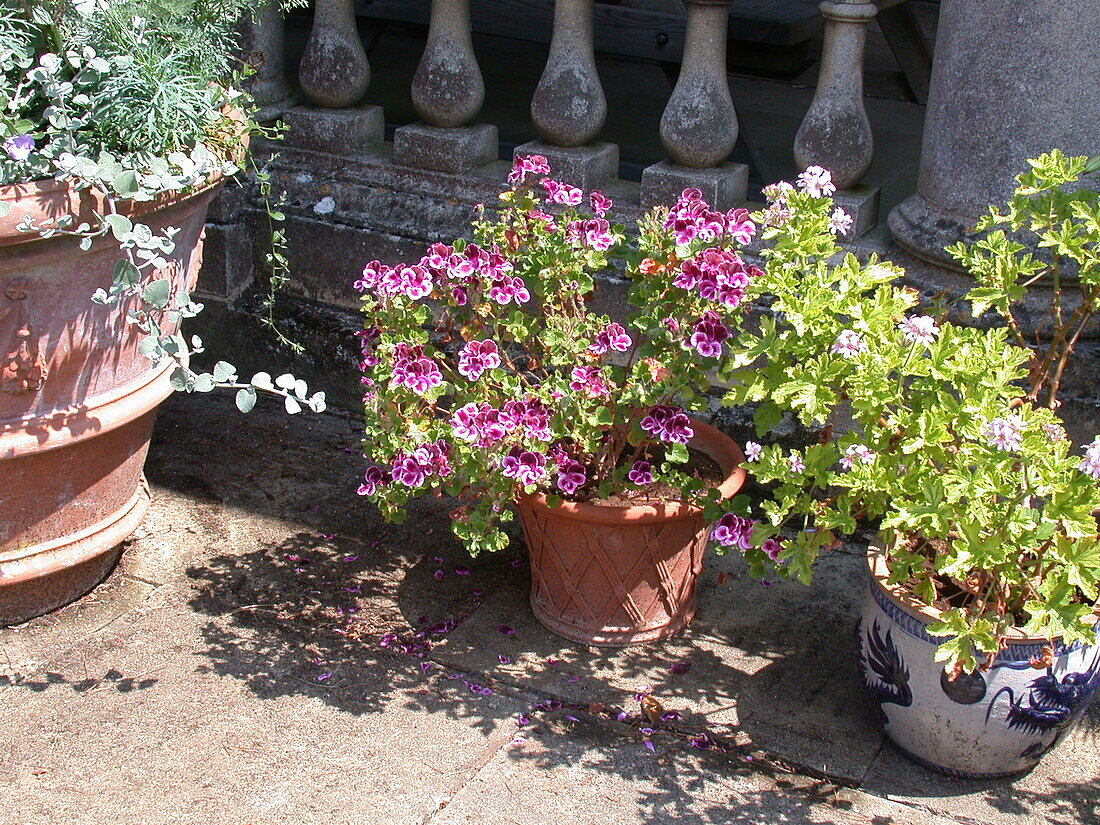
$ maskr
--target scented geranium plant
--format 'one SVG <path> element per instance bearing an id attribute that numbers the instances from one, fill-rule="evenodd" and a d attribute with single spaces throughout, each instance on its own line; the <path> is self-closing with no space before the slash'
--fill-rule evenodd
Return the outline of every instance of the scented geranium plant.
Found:
<path id="1" fill-rule="evenodd" d="M 995 656 L 1011 626 L 1033 635 L 1092 642 L 1096 632 L 1088 620 L 1097 599 L 1100 565 L 1096 513 L 1100 507 L 1100 445 L 1074 450 L 1054 412 L 1028 402 L 1022 382 L 1032 353 L 1009 342 L 1006 328 L 981 330 L 949 324 L 918 309 L 918 294 L 893 283 L 904 273 L 890 263 L 841 254 L 834 234 L 846 228 L 845 216 L 833 206 L 827 172 L 810 168 L 795 185 L 768 187 L 769 206 L 755 217 L 762 226 L 764 271 L 749 282 L 744 299 L 768 303 L 762 318 L 736 317 L 732 326 L 727 362 L 735 367 L 728 403 L 756 402 L 755 424 L 762 441 L 785 412 L 821 433 L 817 443 L 795 451 L 776 444 L 746 443 L 747 470 L 771 490 L 747 539 L 739 541 L 755 576 L 776 573 L 809 581 L 815 558 L 867 520 L 877 526 L 891 580 L 943 614 L 929 631 L 945 639 L 937 655 L 956 673 L 985 665 Z"/>
<path id="2" fill-rule="evenodd" d="M 624 326 L 591 308 L 596 274 L 626 249 L 624 230 L 610 221 L 611 200 L 599 192 L 588 193 L 553 179 L 544 157 L 519 158 L 495 214 L 480 210 L 472 225 L 473 240 L 432 245 L 418 262 L 390 267 L 371 261 L 358 283 L 367 323 L 361 334 L 367 453 L 373 461 L 358 492 L 373 498 L 387 517 L 400 518 L 409 498 L 434 490 L 458 499 L 451 521 L 455 533 L 472 553 L 503 548 L 508 541 L 498 524 L 513 518 L 508 503 L 523 493 L 544 492 L 551 503 L 617 498 L 636 501 L 680 500 L 697 504 L 718 515 L 718 494 L 686 467 L 694 427 L 688 413 L 702 404 L 713 370 L 722 368 L 732 318 L 740 314 L 746 287 L 758 273 L 732 250 L 753 237 L 756 228 L 745 210 L 714 211 L 691 189 L 671 209 L 655 210 L 640 223 L 642 254 L 632 251 L 630 303 L 637 308 Z"/>
<path id="3" fill-rule="evenodd" d="M 286 373 L 273 381 L 266 372 L 242 382 L 232 364 L 220 360 L 210 372 L 195 369 L 191 357 L 204 351 L 200 340 L 177 333 L 179 321 L 197 314 L 203 307 L 162 275 L 175 246 L 175 228 L 156 231 L 126 215 L 134 202 L 163 200 L 192 193 L 237 173 L 248 160 L 249 137 L 265 131 L 251 119 L 249 99 L 236 88 L 248 70 L 239 60 L 239 20 L 267 4 L 259 0 L 0 0 L 0 188 L 56 179 L 98 198 L 99 207 L 89 221 L 65 213 L 37 222 L 25 215 L 16 229 L 44 237 L 73 236 L 86 251 L 101 237 L 115 240 L 120 252 L 112 286 L 89 297 L 99 304 L 129 303 L 128 321 L 144 333 L 141 349 L 155 364 L 172 363 L 171 386 L 185 392 L 208 392 L 217 387 L 237 390 L 238 406 L 247 413 L 261 391 L 281 397 L 287 412 L 325 409 L 324 394 L 310 394 L 304 382 Z M 276 286 L 285 273 L 284 235 L 273 227 L 271 263 Z M 272 207 L 266 171 L 253 169 L 274 227 L 284 216 Z M 6 199 L 0 201 L 0 219 L 12 207 Z M 282 7 L 300 4 L 283 0 Z"/>
<path id="4" fill-rule="evenodd" d="M 1028 398 L 1057 410 L 1061 381 L 1076 346 L 1100 310 L 1100 192 L 1083 184 L 1085 177 L 1100 170 L 1100 157 L 1068 157 L 1057 149 L 1028 161 L 1029 169 L 1016 178 L 1016 189 L 1004 207 L 991 206 L 975 227 L 982 237 L 971 243 L 958 243 L 946 249 L 975 279 L 978 285 L 967 294 L 975 317 L 992 307 L 1006 322 L 1015 343 L 1035 352 L 1028 365 Z M 1029 338 L 1025 331 L 1025 298 L 1032 304 L 1029 315 L 1039 312 L 1046 317 Z M 1041 294 L 1050 301 L 1045 308 L 1034 300 Z"/>

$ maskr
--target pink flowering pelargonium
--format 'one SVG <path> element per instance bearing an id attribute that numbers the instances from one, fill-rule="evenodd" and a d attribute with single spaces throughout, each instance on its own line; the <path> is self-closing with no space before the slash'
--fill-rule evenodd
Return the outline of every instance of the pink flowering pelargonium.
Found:
<path id="1" fill-rule="evenodd" d="M 469 239 L 431 243 L 418 261 L 370 261 L 355 282 L 368 320 L 357 341 L 364 390 L 366 471 L 358 491 L 376 502 L 385 516 L 395 518 L 411 496 L 434 491 L 455 497 L 451 526 L 472 551 L 500 549 L 508 539 L 497 525 L 513 517 L 507 501 L 532 492 L 579 502 L 615 496 L 651 503 L 659 491 L 679 490 L 683 501 L 705 508 L 712 519 L 722 514 L 689 460 L 688 446 L 697 433 L 691 414 L 700 407 L 714 372 L 721 374 L 735 318 L 743 312 L 759 268 L 744 257 L 742 247 L 756 237 L 756 224 L 745 209 L 713 209 L 697 191 L 686 191 L 671 209 L 657 208 L 640 222 L 641 261 L 614 262 L 628 247 L 624 230 L 614 222 L 612 199 L 555 177 L 544 157 L 518 157 L 495 210 L 476 208 Z M 629 314 L 613 318 L 599 311 L 597 280 L 617 277 L 615 269 L 629 278 Z"/>

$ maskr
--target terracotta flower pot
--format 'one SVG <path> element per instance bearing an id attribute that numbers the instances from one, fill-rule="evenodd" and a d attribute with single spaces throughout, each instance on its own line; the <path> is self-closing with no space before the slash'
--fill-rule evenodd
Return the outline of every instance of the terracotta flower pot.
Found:
<path id="1" fill-rule="evenodd" d="M 0 196 L 12 209 L 0 222 L 0 580 L 0 625 L 16 624 L 70 602 L 87 592 L 109 573 L 121 553 L 120 543 L 139 525 L 150 499 L 141 474 L 157 407 L 171 392 L 168 364 L 154 370 L 137 348 L 143 334 L 124 320 L 131 305 L 104 307 L 89 300 L 97 288 L 109 288 L 120 249 L 110 237 L 98 239 L 88 251 L 81 251 L 75 238 L 58 236 L 47 239 L 14 228 L 26 214 L 37 221 L 66 214 L 92 221 L 93 211 L 106 212 L 100 199 L 55 180 L 0 187 Z M 170 277 L 175 289 L 195 284 L 201 260 L 201 239 L 207 206 L 221 184 L 214 184 L 187 196 L 125 205 L 125 213 L 157 230 L 169 226 L 179 228 L 169 266 L 155 277 Z"/>
<path id="2" fill-rule="evenodd" d="M 567 502 L 551 508 L 542 494 L 522 496 L 516 500 L 531 561 L 532 586 L 530 600 L 535 617 L 550 630 L 570 640 L 591 645 L 614 647 L 657 640 L 675 633 L 693 619 L 696 609 L 696 586 L 709 531 L 699 508 L 680 503 L 615 507 Z M 724 499 L 733 496 L 744 483 L 743 452 L 730 438 L 706 424 L 692 422 L 696 434 L 690 445 L 714 459 L 727 475 L 719 488 Z"/>
<path id="3" fill-rule="evenodd" d="M 858 628 L 860 670 L 869 698 L 877 704 L 885 732 L 903 752 L 922 765 L 952 776 L 973 779 L 995 779 L 1027 772 L 1068 733 L 1100 686 L 1100 645 L 1066 644 L 1054 639 L 1053 660 L 1049 667 L 1032 667 L 1050 641 L 1044 638 L 1030 638 L 1015 628 L 989 670 L 949 680 L 942 664 L 934 661 L 935 650 L 944 639 L 929 635 L 926 627 L 939 618 L 939 611 L 927 606 L 888 581 L 888 573 L 883 555 L 873 547 L 869 553 L 870 587 Z"/>

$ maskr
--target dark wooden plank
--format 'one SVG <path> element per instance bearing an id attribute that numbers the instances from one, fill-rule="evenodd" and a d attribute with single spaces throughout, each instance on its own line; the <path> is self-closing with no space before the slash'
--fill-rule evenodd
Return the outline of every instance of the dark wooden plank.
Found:
<path id="1" fill-rule="evenodd" d="M 924 105 L 927 101 L 933 55 L 911 4 L 903 4 L 880 8 L 876 18 L 881 30 L 891 49 L 904 75 L 915 101 Z"/>
<path id="2" fill-rule="evenodd" d="M 682 55 L 685 25 L 684 16 L 622 6 L 596 3 L 594 13 L 596 50 L 604 52 L 661 60 L 679 61 Z M 801 43 L 815 36 L 821 27 L 821 19 L 813 0 L 736 0 L 731 6 L 730 37 L 753 42 L 786 45 Z M 471 0 L 471 21 L 474 32 L 549 43 L 552 26 L 553 0 Z M 356 12 L 368 17 L 427 25 L 431 0 L 355 0 Z"/>

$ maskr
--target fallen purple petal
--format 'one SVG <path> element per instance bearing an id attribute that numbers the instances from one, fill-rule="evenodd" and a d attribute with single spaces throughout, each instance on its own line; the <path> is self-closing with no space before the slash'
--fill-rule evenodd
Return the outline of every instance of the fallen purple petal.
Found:
<path id="1" fill-rule="evenodd" d="M 643 735 L 648 736 L 654 732 L 652 728 L 646 727 L 641 727 L 639 730 Z"/>
<path id="2" fill-rule="evenodd" d="M 571 675 L 566 681 L 569 683 L 574 683 L 579 681 L 580 677 L 576 675 Z"/>
<path id="3" fill-rule="evenodd" d="M 345 592 L 352 593 L 359 593 L 361 588 L 357 585 L 355 586 L 346 586 L 343 588 Z"/>
<path id="4" fill-rule="evenodd" d="M 334 675 L 330 672 L 331 673 L 327 673 L 321 674 L 317 676 L 317 681 L 325 681 L 331 678 Z"/>
<path id="5" fill-rule="evenodd" d="M 397 637 L 395 633 L 390 632 L 383 634 L 379 641 L 379 646 L 387 647 L 397 641 Z"/>
<path id="6" fill-rule="evenodd" d="M 517 718 L 519 725 L 524 726 L 528 725 L 530 723 L 530 719 L 522 713 L 517 716 Z"/>
<path id="7" fill-rule="evenodd" d="M 562 660 L 559 660 L 553 657 L 549 657 L 544 661 L 550 666 L 556 666 L 562 664 Z"/>
<path id="8" fill-rule="evenodd" d="M 670 722 L 679 720 L 680 716 L 679 712 L 673 711 L 667 711 L 659 716 L 661 722 Z"/>
<path id="9" fill-rule="evenodd" d="M 507 656 L 500 654 L 498 656 L 498 660 L 502 665 L 506 665 L 511 663 L 511 659 Z"/>
<path id="10" fill-rule="evenodd" d="M 420 669 L 423 675 L 424 674 L 428 673 L 432 666 L 433 665 L 429 662 L 421 662 L 420 665 Z"/>
<path id="11" fill-rule="evenodd" d="M 512 566 L 517 568 L 523 565 L 523 558 L 515 558 L 511 563 Z"/>
<path id="12" fill-rule="evenodd" d="M 509 636 L 515 635 L 516 631 L 513 627 L 507 625 L 501 624 L 498 628 L 498 632 L 504 635 Z"/>
<path id="13" fill-rule="evenodd" d="M 320 538 L 327 540 L 331 540 L 334 538 L 333 534 L 320 534 Z"/>
<path id="14" fill-rule="evenodd" d="M 655 753 L 656 749 L 654 745 L 651 741 L 647 740 L 644 742 L 644 746 L 650 751 Z"/>
<path id="15" fill-rule="evenodd" d="M 461 576 L 465 576 L 470 574 L 470 569 L 465 567 L 457 567 L 453 570 L 455 574 Z"/>
<path id="16" fill-rule="evenodd" d="M 444 571 L 441 569 L 435 571 L 433 575 L 436 580 L 442 580 L 444 576 Z"/>
<path id="17" fill-rule="evenodd" d="M 691 669 L 691 663 L 686 661 L 678 661 L 669 666 L 669 671 L 675 675 L 684 675 Z"/>
<path id="18" fill-rule="evenodd" d="M 358 559 L 358 555 L 350 554 L 345 554 L 342 560 L 346 563 L 350 563 L 355 561 Z"/>
<path id="19" fill-rule="evenodd" d="M 576 717 L 572 715 L 571 715 L 566 714 L 565 718 L 571 721 L 580 723 L 579 722 L 580 720 Z"/>
<path id="20" fill-rule="evenodd" d="M 617 721 L 623 722 L 629 719 L 630 715 L 624 711 L 619 711 L 615 717 Z"/>
<path id="21" fill-rule="evenodd" d="M 692 738 L 690 742 L 691 747 L 702 750 L 707 750 L 710 746 L 709 741 L 705 734 Z"/>

